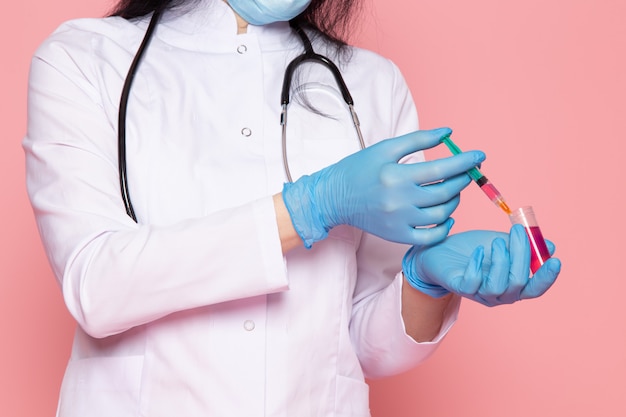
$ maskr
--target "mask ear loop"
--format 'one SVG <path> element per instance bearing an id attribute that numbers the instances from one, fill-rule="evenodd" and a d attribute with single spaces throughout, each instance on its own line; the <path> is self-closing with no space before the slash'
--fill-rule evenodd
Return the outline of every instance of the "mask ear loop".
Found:
<path id="1" fill-rule="evenodd" d="M 121 194 L 127 214 L 137 223 L 137 219 L 130 198 L 128 184 L 126 158 L 126 120 L 127 108 L 130 90 L 141 59 L 151 39 L 161 14 L 161 8 L 154 11 L 147 29 L 141 44 L 132 62 L 125 80 L 121 95 L 118 117 L 118 163 L 120 187 Z"/>

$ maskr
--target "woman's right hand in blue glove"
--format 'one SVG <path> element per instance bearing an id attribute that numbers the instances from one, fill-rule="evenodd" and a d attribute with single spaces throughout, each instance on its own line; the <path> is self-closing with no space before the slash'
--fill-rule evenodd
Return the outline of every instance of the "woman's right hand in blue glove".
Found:
<path id="1" fill-rule="evenodd" d="M 469 151 L 451 157 L 413 164 L 401 164 L 397 162 L 406 155 L 438 145 L 443 137 L 451 133 L 450 128 L 414 132 L 400 137 L 385 140 L 351 155 L 334 164 L 315 173 L 284 185 L 282 196 L 296 231 L 307 247 L 326 237 L 330 229 L 338 225 L 347 224 L 390 241 L 414 245 L 427 245 L 439 242 L 446 237 L 452 225 L 450 216 L 459 204 L 459 193 L 472 181 L 465 172 L 478 165 L 486 158 L 481 151 Z"/>

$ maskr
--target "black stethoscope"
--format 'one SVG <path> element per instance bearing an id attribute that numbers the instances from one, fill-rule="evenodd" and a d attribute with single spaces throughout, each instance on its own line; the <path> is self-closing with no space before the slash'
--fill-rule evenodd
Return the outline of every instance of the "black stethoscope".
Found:
<path id="1" fill-rule="evenodd" d="M 305 52 L 294 59 L 289 63 L 285 71 L 282 88 L 281 97 L 282 110 L 280 120 L 282 128 L 282 141 L 283 163 L 288 182 L 292 182 L 287 155 L 286 137 L 287 121 L 287 111 L 290 100 L 290 88 L 294 72 L 300 64 L 308 61 L 322 64 L 330 70 L 349 109 L 356 131 L 361 149 L 365 148 L 359 120 L 354 108 L 354 103 L 352 97 L 338 68 L 330 59 L 314 52 L 311 42 L 303 29 L 296 25 L 291 25 L 298 34 L 304 44 Z M 126 157 L 126 118 L 129 93 L 140 61 L 151 39 L 163 10 L 156 10 L 151 18 L 146 32 L 127 74 L 122 91 L 118 117 L 118 164 L 121 195 L 128 215 L 137 223 L 137 219 L 131 201 L 128 185 Z"/>

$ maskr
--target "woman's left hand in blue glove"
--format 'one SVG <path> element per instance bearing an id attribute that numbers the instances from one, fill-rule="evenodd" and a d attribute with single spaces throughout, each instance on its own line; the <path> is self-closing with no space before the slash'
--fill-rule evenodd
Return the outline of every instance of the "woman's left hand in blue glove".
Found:
<path id="1" fill-rule="evenodd" d="M 549 289 L 558 277 L 561 267 L 560 259 L 549 258 L 534 275 L 530 278 L 530 246 L 524 228 L 520 225 L 513 225 L 509 234 L 491 231 L 470 231 L 448 236 L 445 240 L 438 244 L 430 246 L 414 246 L 408 251 L 403 260 L 403 272 L 409 284 L 421 291 L 434 297 L 441 297 L 451 292 L 476 301 L 487 306 L 510 304 L 520 300 L 539 297 Z M 554 253 L 554 244 L 547 242 L 550 252 Z"/>

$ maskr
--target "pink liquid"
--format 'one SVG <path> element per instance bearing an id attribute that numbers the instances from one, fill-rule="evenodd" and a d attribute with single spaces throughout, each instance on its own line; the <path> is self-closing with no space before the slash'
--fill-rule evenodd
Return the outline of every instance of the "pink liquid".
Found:
<path id="1" fill-rule="evenodd" d="M 533 274 L 541 267 L 546 260 L 550 258 L 550 254 L 544 239 L 541 232 L 540 228 L 536 226 L 525 227 L 526 232 L 528 236 L 531 248 L 531 270 Z"/>
<path id="2" fill-rule="evenodd" d="M 492 183 L 488 182 L 480 187 L 483 192 L 488 196 L 488 198 L 504 211 L 507 214 L 511 214 L 511 210 L 508 206 L 504 201 L 501 195 Z"/>
<path id="3" fill-rule="evenodd" d="M 491 201 L 496 200 L 498 197 L 499 193 L 497 190 L 491 183 L 487 182 L 481 187 L 480 187 L 483 192 L 488 196 Z"/>

